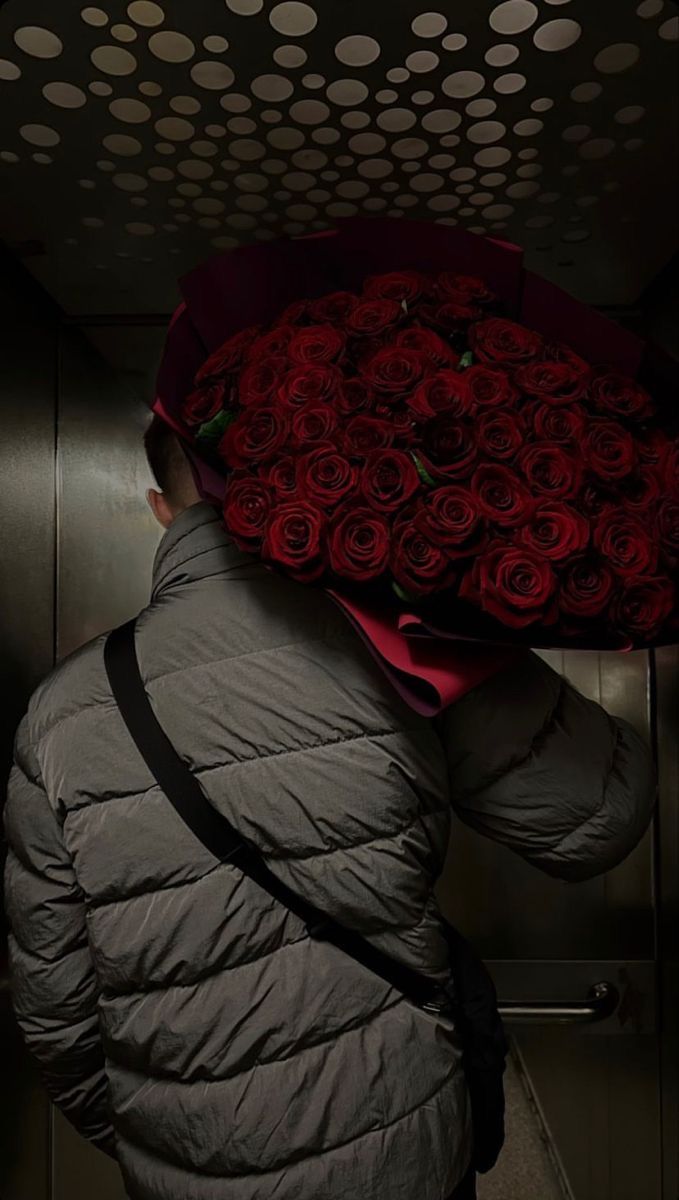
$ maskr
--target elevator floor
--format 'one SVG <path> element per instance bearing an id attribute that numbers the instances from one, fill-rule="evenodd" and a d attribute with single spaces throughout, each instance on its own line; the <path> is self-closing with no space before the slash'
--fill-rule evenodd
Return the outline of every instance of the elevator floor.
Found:
<path id="1" fill-rule="evenodd" d="M 567 1192 L 562 1190 L 551 1160 L 546 1139 L 530 1099 L 518 1059 L 511 1055 L 505 1077 L 505 1087 L 507 1108 L 506 1119 L 507 1136 L 504 1150 L 498 1165 L 489 1175 L 480 1178 L 478 1186 L 478 1200 L 570 1200 Z"/>

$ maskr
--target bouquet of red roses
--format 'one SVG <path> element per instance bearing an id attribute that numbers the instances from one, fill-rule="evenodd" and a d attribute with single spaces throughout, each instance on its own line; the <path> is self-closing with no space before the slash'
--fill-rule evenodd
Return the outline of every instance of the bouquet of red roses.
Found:
<path id="1" fill-rule="evenodd" d="M 360 294 L 344 291 L 290 305 L 269 328 L 247 328 L 228 339 L 200 368 L 181 415 L 202 453 L 215 456 L 228 471 L 223 519 L 237 543 L 301 582 L 360 587 L 426 607 L 440 626 L 454 618 L 488 638 L 498 623 L 535 641 L 539 629 L 582 643 L 603 636 L 611 644 L 646 645 L 667 636 L 676 626 L 676 590 L 679 561 L 679 445 L 657 423 L 653 399 L 638 383 L 617 371 L 592 367 L 569 348 L 500 315 L 496 298 L 481 279 L 446 271 L 436 275 L 408 270 L 367 278 Z"/>

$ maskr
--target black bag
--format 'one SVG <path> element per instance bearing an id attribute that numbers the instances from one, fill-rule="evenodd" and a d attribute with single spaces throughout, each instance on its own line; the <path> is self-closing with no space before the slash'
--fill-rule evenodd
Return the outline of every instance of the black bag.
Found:
<path id="1" fill-rule="evenodd" d="M 463 1044 L 463 1064 L 469 1092 L 474 1142 L 473 1169 L 482 1173 L 492 1169 L 504 1142 L 504 1107 L 503 1076 L 507 1046 L 498 1012 L 494 985 L 484 965 L 467 941 L 446 921 L 443 928 L 450 948 L 451 978 L 445 986 L 396 961 L 292 891 L 271 872 L 256 847 L 246 839 L 208 802 L 197 780 L 175 750 L 153 713 L 139 670 L 135 648 L 135 623 L 134 619 L 108 634 L 103 655 L 110 686 L 124 721 L 138 749 L 163 792 L 188 827 L 218 860 L 232 863 L 304 921 L 310 936 L 330 942 L 403 993 L 405 997 L 429 1013 L 453 1017 Z"/>

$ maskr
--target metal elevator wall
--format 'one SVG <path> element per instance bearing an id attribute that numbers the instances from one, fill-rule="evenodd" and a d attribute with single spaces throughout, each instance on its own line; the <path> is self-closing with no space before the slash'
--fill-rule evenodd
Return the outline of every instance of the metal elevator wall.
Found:
<path id="1" fill-rule="evenodd" d="M 610 1020 L 591 1030 L 534 1028 L 517 1033 L 516 1044 L 566 1192 L 576 1200 L 674 1200 L 676 1193 L 676 954 L 667 937 L 675 938 L 677 846 L 676 650 L 670 648 L 652 660 L 646 655 L 547 654 L 584 691 L 653 737 L 659 749 L 661 800 L 656 827 L 622 866 L 597 881 L 569 886 L 543 877 L 518 860 L 455 823 L 448 866 L 440 887 L 441 901 L 493 965 L 500 992 L 506 998 L 579 1000 L 598 979 L 610 979 L 621 991 L 623 1004 Z M 7 758 L 11 733 L 34 684 L 57 659 L 146 603 L 152 555 L 159 535 L 142 498 L 149 481 L 140 443 L 146 407 L 109 372 L 78 330 L 63 328 L 56 313 L 15 282 L 5 281 L 1 345 L 8 378 L 3 390 L 2 497 L 0 592 L 3 613 L 2 654 L 10 703 L 2 750 Z M 116 1167 L 83 1143 L 47 1102 L 16 1037 L 5 996 L 0 997 L 0 1033 L 7 1073 L 0 1089 L 0 1198 L 7 1200 L 123 1200 Z M 509 1178 L 498 1191 L 481 1192 L 507 1200 L 525 1200 Z"/>

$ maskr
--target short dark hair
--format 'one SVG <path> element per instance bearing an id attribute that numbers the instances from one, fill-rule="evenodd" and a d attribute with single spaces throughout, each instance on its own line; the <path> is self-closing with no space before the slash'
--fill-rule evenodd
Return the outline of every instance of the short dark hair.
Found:
<path id="1" fill-rule="evenodd" d="M 192 479 L 190 466 L 178 438 L 168 424 L 158 415 L 154 414 L 144 434 L 144 444 L 148 462 L 158 487 L 167 497 L 171 504 L 179 506 L 183 503 L 187 486 Z"/>

